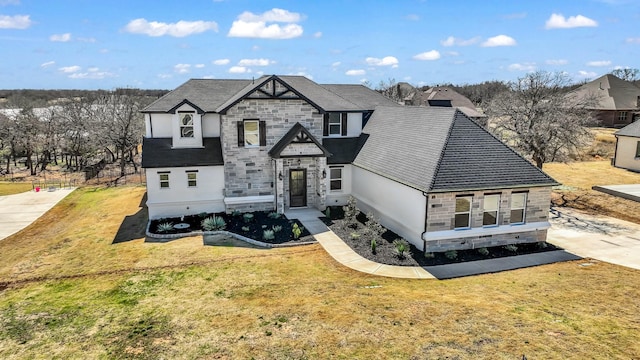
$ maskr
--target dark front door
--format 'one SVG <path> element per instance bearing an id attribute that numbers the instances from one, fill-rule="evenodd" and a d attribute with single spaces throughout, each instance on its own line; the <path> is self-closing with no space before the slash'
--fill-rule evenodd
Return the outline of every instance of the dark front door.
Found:
<path id="1" fill-rule="evenodd" d="M 307 198 L 307 188 L 306 184 L 307 182 L 305 169 L 290 169 L 289 183 L 290 207 L 302 207 L 307 205 L 306 196 Z"/>

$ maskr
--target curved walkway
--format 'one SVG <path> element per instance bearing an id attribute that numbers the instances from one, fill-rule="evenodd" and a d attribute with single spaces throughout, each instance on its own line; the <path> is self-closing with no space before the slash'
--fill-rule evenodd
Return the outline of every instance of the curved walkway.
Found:
<path id="1" fill-rule="evenodd" d="M 69 189 L 59 189 L 51 191 L 43 190 L 39 192 L 31 191 L 13 195 L 0 196 L 0 241 L 16 233 L 29 225 L 49 210 L 65 197 L 72 192 L 75 188 Z"/>

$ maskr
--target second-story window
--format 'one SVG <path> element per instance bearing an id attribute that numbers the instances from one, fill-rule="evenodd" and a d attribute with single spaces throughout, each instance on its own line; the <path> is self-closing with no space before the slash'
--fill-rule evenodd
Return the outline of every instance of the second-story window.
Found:
<path id="1" fill-rule="evenodd" d="M 194 137 L 194 113 L 179 113 L 180 125 L 180 136 L 183 138 L 190 138 Z"/>
<path id="2" fill-rule="evenodd" d="M 266 146 L 266 122 L 255 119 L 246 119 L 242 121 L 238 121 L 237 126 L 238 124 L 238 147 L 251 147 Z"/>
<path id="3" fill-rule="evenodd" d="M 347 113 L 331 112 L 325 114 L 324 119 L 324 125 L 323 136 L 347 136 Z"/>

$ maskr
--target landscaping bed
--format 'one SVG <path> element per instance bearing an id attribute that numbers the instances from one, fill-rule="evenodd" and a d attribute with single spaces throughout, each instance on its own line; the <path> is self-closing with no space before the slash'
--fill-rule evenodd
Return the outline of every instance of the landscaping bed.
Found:
<path id="1" fill-rule="evenodd" d="M 250 213 L 235 213 L 231 214 L 221 213 L 203 213 L 195 215 L 186 215 L 182 217 L 175 217 L 152 220 L 149 227 L 150 232 L 157 235 L 188 233 L 195 231 L 206 231 L 203 227 L 203 220 L 215 217 L 223 220 L 224 225 L 216 229 L 231 232 L 251 239 L 273 244 L 278 244 L 304 242 L 313 240 L 312 236 L 302 225 L 298 220 L 289 220 L 284 215 L 273 212 L 252 212 Z M 296 238 L 292 233 L 295 225 L 301 230 L 300 235 Z M 169 230 L 162 229 L 164 223 L 172 225 Z M 265 236 L 265 231 L 272 232 L 273 238 L 269 236 Z"/>
<path id="2" fill-rule="evenodd" d="M 433 253 L 429 258 L 413 245 L 407 243 L 409 250 L 405 256 L 399 256 L 394 241 L 402 238 L 391 230 L 386 229 L 376 240 L 375 252 L 372 251 L 371 240 L 373 236 L 367 229 L 369 223 L 366 215 L 359 211 L 356 218 L 357 224 L 349 224 L 344 215 L 343 207 L 330 207 L 329 213 L 330 217 L 323 217 L 322 221 L 338 236 L 357 253 L 365 258 L 378 263 L 402 266 L 432 266 L 505 257 L 509 256 L 522 255 L 562 249 L 548 243 L 539 243 L 521 244 L 511 247 L 502 246 L 486 248 L 488 252 L 484 254 L 477 249 L 463 250 L 457 250 L 454 258 L 452 253 Z"/>

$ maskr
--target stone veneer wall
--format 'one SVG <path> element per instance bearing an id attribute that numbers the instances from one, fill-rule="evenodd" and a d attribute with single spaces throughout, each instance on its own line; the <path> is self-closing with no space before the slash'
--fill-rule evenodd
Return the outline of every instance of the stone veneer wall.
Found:
<path id="1" fill-rule="evenodd" d="M 244 99 L 228 110 L 221 120 L 221 138 L 224 156 L 225 178 L 225 197 L 239 197 L 269 195 L 275 195 L 278 184 L 277 174 L 281 171 L 285 179 L 284 189 L 278 188 L 278 198 L 288 200 L 287 196 L 283 196 L 288 190 L 288 165 L 279 165 L 277 171 L 273 170 L 276 162 L 269 157 L 268 152 L 290 129 L 297 122 L 301 123 L 316 139 L 322 139 L 322 115 L 313 107 L 304 101 L 295 99 Z M 237 122 L 245 119 L 258 119 L 266 122 L 266 146 L 253 148 L 238 147 Z M 302 167 L 307 168 L 308 187 L 307 196 L 315 196 L 315 162 L 308 158 L 300 158 L 304 163 Z M 237 210 L 246 211 L 275 210 L 274 202 L 228 206 L 227 211 Z M 308 204 L 315 205 L 315 198 L 311 198 Z"/>
<path id="2" fill-rule="evenodd" d="M 429 204 L 427 226 L 427 232 L 454 230 L 455 199 L 457 195 L 472 195 L 471 222 L 471 228 L 481 228 L 483 217 L 483 200 L 484 194 L 493 194 L 500 193 L 501 197 L 498 218 L 498 228 L 504 226 L 510 226 L 511 196 L 512 192 L 528 191 L 525 222 L 530 223 L 544 222 L 548 221 L 548 214 L 550 203 L 551 187 L 538 187 L 525 189 L 511 189 L 433 194 L 429 195 Z M 546 241 L 547 230 L 530 231 L 517 233 L 491 234 L 465 237 L 464 230 L 459 230 L 459 235 L 456 239 L 436 240 L 427 242 L 427 252 L 435 252 L 453 249 L 464 249 L 506 245 L 511 244 Z"/>

